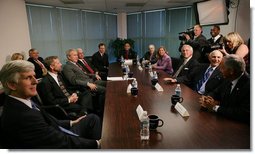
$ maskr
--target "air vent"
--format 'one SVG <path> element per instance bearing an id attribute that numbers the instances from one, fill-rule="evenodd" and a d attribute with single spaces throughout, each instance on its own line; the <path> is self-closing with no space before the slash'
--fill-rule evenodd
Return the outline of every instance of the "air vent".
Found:
<path id="1" fill-rule="evenodd" d="M 67 4 L 84 4 L 84 1 L 82 0 L 60 0 L 62 3 Z"/>
<path id="2" fill-rule="evenodd" d="M 146 3 L 126 3 L 126 7 L 143 7 L 145 4 Z"/>

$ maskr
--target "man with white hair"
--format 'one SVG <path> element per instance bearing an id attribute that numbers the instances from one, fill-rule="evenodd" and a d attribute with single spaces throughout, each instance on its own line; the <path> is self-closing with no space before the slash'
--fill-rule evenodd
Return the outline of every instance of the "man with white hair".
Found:
<path id="1" fill-rule="evenodd" d="M 77 148 L 97 148 L 100 146 L 101 130 L 101 126 L 99 118 L 93 114 L 81 117 L 74 121 L 66 120 L 58 120 L 48 114 L 34 102 L 35 101 L 31 98 L 37 95 L 36 87 L 38 83 L 37 79 L 35 78 L 34 65 L 30 62 L 22 60 L 18 60 L 14 61 L 11 61 L 3 66 L 0 72 L 0 80 L 3 85 L 5 94 L 7 95 L 4 100 L 3 112 L 1 116 L 0 127 L 1 138 L 4 148 L 13 149 L 36 149 Z"/>
<path id="2" fill-rule="evenodd" d="M 245 71 L 245 64 L 244 59 L 237 55 L 231 54 L 224 57 L 220 66 L 220 70 L 226 80 L 222 85 L 206 96 L 202 96 L 199 101 L 201 105 L 201 107 L 209 109 L 211 111 L 215 112 L 220 115 L 249 123 L 250 121 L 250 79 L 248 75 Z"/>

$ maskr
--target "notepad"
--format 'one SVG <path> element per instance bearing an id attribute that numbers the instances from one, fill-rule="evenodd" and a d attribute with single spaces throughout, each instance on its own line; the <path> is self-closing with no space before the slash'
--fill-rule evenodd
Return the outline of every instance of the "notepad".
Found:
<path id="1" fill-rule="evenodd" d="M 177 103 L 175 106 L 175 109 L 180 113 L 182 117 L 186 117 L 190 116 L 187 110 L 178 102 Z"/>
<path id="2" fill-rule="evenodd" d="M 163 88 L 157 83 L 156 82 L 155 88 L 159 91 L 163 91 Z"/>

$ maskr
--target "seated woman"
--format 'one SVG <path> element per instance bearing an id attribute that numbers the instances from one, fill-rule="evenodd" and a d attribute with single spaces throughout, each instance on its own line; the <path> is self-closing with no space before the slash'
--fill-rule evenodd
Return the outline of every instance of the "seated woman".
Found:
<path id="1" fill-rule="evenodd" d="M 24 55 L 20 53 L 14 53 L 13 55 L 12 53 L 11 60 L 24 60 Z"/>
<path id="2" fill-rule="evenodd" d="M 137 53 L 132 49 L 130 44 L 127 42 L 124 44 L 124 50 L 120 52 L 120 57 L 118 57 L 118 60 L 122 59 L 121 58 L 122 55 L 124 59 L 136 59 Z"/>
<path id="3" fill-rule="evenodd" d="M 155 45 L 151 44 L 150 44 L 148 49 L 150 50 L 148 51 L 147 51 L 144 55 L 140 60 L 141 63 L 143 58 L 145 59 L 145 64 L 149 64 L 147 63 L 151 62 L 149 63 L 154 64 L 158 61 L 157 60 L 155 49 Z"/>
<path id="4" fill-rule="evenodd" d="M 151 66 L 153 67 L 151 68 L 159 69 L 164 71 L 168 73 L 168 74 L 172 74 L 173 73 L 172 62 L 170 57 L 167 53 L 165 47 L 161 46 L 158 50 L 157 54 L 158 58 L 157 62 Z"/>
<path id="5" fill-rule="evenodd" d="M 243 58 L 246 59 L 246 56 L 247 58 L 249 52 L 249 48 L 245 45 L 243 40 L 240 35 L 236 32 L 231 32 L 225 36 L 224 39 L 224 43 L 226 47 L 226 48 L 221 49 L 220 51 L 225 55 L 234 54 L 238 55 Z"/>

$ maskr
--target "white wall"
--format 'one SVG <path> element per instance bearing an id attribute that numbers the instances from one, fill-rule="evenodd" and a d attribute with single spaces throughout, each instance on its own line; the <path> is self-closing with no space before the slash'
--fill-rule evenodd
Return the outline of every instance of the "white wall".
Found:
<path id="1" fill-rule="evenodd" d="M 10 60 L 11 55 L 15 52 L 21 52 L 25 54 L 25 58 L 27 58 L 27 53 L 31 46 L 27 16 L 26 12 L 25 1 L 23 0 L 0 0 L 0 53 L 0 68 L 8 61 Z"/>
<path id="2" fill-rule="evenodd" d="M 239 33 L 244 40 L 245 41 L 247 41 L 251 36 L 251 28 L 250 13 L 251 15 L 250 6 L 250 0 L 239 0 L 240 3 L 239 4 L 238 8 L 229 8 L 230 13 L 229 16 L 229 24 L 227 25 L 221 26 L 221 32 L 223 35 L 227 35 L 230 31 L 231 32 L 235 31 Z"/>

